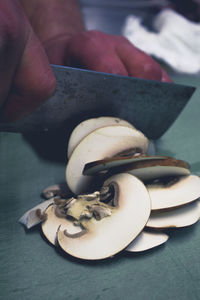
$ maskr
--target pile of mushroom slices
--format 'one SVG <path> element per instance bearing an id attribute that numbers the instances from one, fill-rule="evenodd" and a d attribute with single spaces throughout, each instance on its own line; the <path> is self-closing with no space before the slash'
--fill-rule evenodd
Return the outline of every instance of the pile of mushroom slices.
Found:
<path id="1" fill-rule="evenodd" d="M 68 145 L 68 163 L 66 169 L 66 178 L 67 184 L 74 196 L 69 198 L 61 187 L 57 185 L 49 187 L 43 191 L 43 196 L 46 200 L 23 215 L 20 220 L 28 229 L 41 222 L 42 231 L 51 244 L 58 245 L 67 253 L 78 258 L 90 260 L 96 260 L 111 257 L 124 249 L 131 252 L 137 252 L 147 250 L 160 245 L 167 241 L 169 236 L 161 229 L 185 227 L 196 223 L 200 217 L 200 207 L 199 203 L 200 191 L 200 176 L 191 175 L 189 166 L 186 162 L 169 157 L 155 155 L 155 150 L 153 144 L 144 135 L 129 123 L 118 118 L 108 117 L 100 117 L 82 122 L 72 132 Z"/>

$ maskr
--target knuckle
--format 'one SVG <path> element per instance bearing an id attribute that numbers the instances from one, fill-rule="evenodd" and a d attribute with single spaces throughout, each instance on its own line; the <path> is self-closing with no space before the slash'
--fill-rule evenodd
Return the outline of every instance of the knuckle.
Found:
<path id="1" fill-rule="evenodd" d="M 147 62 L 144 66 L 144 73 L 151 76 L 153 80 L 154 79 L 160 79 L 162 75 L 161 68 L 156 62 L 152 61 L 153 62 Z"/>
<path id="2" fill-rule="evenodd" d="M 97 71 L 102 72 L 119 75 L 124 75 L 124 76 L 128 75 L 128 73 L 123 65 L 122 65 L 112 57 L 102 56 L 103 57 L 99 57 L 95 66 L 94 65 L 94 70 Z"/>
<path id="3" fill-rule="evenodd" d="M 83 33 L 83 38 L 84 38 L 86 42 L 94 44 L 94 43 L 97 44 L 102 45 L 100 44 L 108 41 L 108 35 L 100 31 L 96 30 L 90 30 Z"/>

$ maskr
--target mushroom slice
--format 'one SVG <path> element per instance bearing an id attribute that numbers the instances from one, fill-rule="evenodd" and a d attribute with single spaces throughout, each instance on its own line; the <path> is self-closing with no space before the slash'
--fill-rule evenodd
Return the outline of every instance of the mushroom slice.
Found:
<path id="1" fill-rule="evenodd" d="M 166 182 L 157 182 L 150 184 L 146 185 L 151 199 L 152 206 L 152 210 L 166 209 L 167 208 L 175 207 L 192 202 L 193 201 L 200 197 L 200 180 L 199 176 L 193 175 L 187 176 L 180 176 L 172 178 Z"/>
<path id="2" fill-rule="evenodd" d="M 175 159 L 170 157 L 167 159 L 163 159 L 149 160 L 139 162 L 131 165 L 127 165 L 124 169 L 120 170 L 115 170 L 115 172 L 127 172 L 135 176 L 144 181 L 146 181 L 164 177 L 171 176 L 178 176 L 189 175 L 190 173 L 190 167 L 188 163 L 184 161 Z"/>
<path id="3" fill-rule="evenodd" d="M 110 166 L 110 171 L 115 174 L 123 172 L 129 173 L 135 176 L 144 181 L 146 181 L 169 176 L 177 176 L 186 175 L 190 174 L 189 165 L 185 161 L 177 160 L 173 158 L 168 157 L 154 156 L 140 156 L 127 163 L 123 163 L 123 159 L 117 162 L 113 163 L 113 168 L 111 163 Z M 104 169 L 104 164 L 100 167 Z M 127 161 L 128 162 L 128 158 Z"/>
<path id="4" fill-rule="evenodd" d="M 160 245 L 164 243 L 168 240 L 169 236 L 167 234 L 160 232 L 154 232 L 142 231 L 138 237 L 128 246 L 125 250 L 129 252 L 139 252 L 151 249 Z"/>
<path id="5" fill-rule="evenodd" d="M 143 183 L 135 177 L 129 174 L 117 174 L 107 180 L 104 184 L 104 186 L 112 186 L 114 189 L 114 202 L 118 204 L 113 210 L 111 215 L 104 218 L 99 221 L 93 218 L 82 222 L 82 225 L 88 233 L 76 238 L 70 238 L 62 228 L 59 229 L 57 234 L 58 242 L 62 249 L 69 254 L 78 258 L 92 260 L 103 259 L 114 255 L 127 247 L 130 242 L 134 240 L 143 229 L 150 215 L 150 200 L 149 195 Z"/>
<path id="6" fill-rule="evenodd" d="M 20 223 L 24 225 L 27 229 L 29 229 L 38 224 L 42 222 L 46 217 L 45 211 L 47 207 L 53 203 L 54 202 L 54 198 L 52 198 L 43 202 L 31 209 L 26 212 L 19 220 Z"/>
<path id="7" fill-rule="evenodd" d="M 45 212 L 47 216 L 46 220 L 42 223 L 42 230 L 44 234 L 47 239 L 51 244 L 56 245 L 57 235 L 58 228 L 64 229 L 62 228 L 67 228 L 70 234 L 75 234 L 81 230 L 80 226 L 74 226 L 72 222 L 65 217 L 58 217 L 56 213 L 56 206 L 54 205 L 50 205 L 46 210 Z"/>
<path id="8" fill-rule="evenodd" d="M 165 156 L 156 156 L 136 155 L 132 155 L 128 156 L 120 156 L 108 158 L 104 159 L 105 160 L 100 160 L 88 163 L 85 166 L 83 172 L 84 175 L 93 175 L 97 173 L 106 171 L 110 170 L 114 170 L 115 173 L 119 173 L 121 167 L 121 170 L 125 169 L 129 169 L 130 165 L 133 169 L 135 164 L 135 168 L 137 168 L 139 162 L 140 162 L 139 167 L 140 165 L 143 169 L 145 166 L 145 162 L 148 166 L 149 161 L 156 163 L 157 159 L 159 164 L 161 160 L 169 158 Z M 116 167 L 118 167 L 116 172 L 115 169 Z"/>
<path id="9" fill-rule="evenodd" d="M 83 174 L 88 175 L 92 175 L 96 173 L 105 171 L 110 170 L 110 172 L 115 174 L 125 172 L 129 173 L 135 176 L 144 181 L 151 180 L 158 178 L 169 176 L 187 175 L 190 174 L 189 164 L 184 161 L 164 156 L 152 156 L 138 155 L 140 156 L 115 157 L 93 162 L 86 164 L 84 169 Z"/>
<path id="10" fill-rule="evenodd" d="M 67 183 L 69 187 L 73 193 L 78 194 L 86 192 L 90 189 L 89 183 L 94 179 L 90 176 L 85 176 L 81 174 L 86 163 L 97 160 L 103 159 L 107 157 L 112 157 L 125 150 L 139 148 L 143 154 L 146 152 L 148 145 L 148 139 L 143 135 L 139 132 L 132 128 L 121 126 L 115 125 L 117 126 L 109 126 L 98 129 L 94 131 L 85 137 L 78 145 L 74 150 L 71 156 L 67 165 L 66 172 L 66 177 Z"/>
<path id="11" fill-rule="evenodd" d="M 198 201 L 193 202 L 168 211 L 154 211 L 152 212 L 148 221 L 146 225 L 147 227 L 156 228 L 177 228 L 184 227 L 192 225 L 198 221 L 199 219 L 199 213 Z"/>
<path id="12" fill-rule="evenodd" d="M 73 151 L 83 138 L 85 137 L 93 131 L 99 128 L 112 125 L 120 125 L 129 127 L 134 128 L 130 123 L 122 119 L 113 117 L 100 117 L 98 118 L 93 118 L 86 120 L 82 122 L 74 128 L 69 139 L 68 148 L 68 158 L 70 157 Z"/>

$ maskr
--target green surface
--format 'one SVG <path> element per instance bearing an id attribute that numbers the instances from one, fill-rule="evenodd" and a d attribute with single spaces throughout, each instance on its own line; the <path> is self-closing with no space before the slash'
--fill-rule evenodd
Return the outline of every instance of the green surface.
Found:
<path id="1" fill-rule="evenodd" d="M 36 151 L 34 146 L 19 134 L 9 134 L 1 133 L 0 138 L 0 199 L 1 203 L 0 214 L 0 264 L 1 268 L 0 279 L 0 299 L 10 300 L 15 299 L 59 299 L 81 300 L 90 299 L 98 300 L 105 299 L 113 300 L 122 299 L 179 299 L 183 300 L 194 299 L 200 299 L 200 222 L 188 229 L 171 231 L 169 241 L 164 245 L 153 250 L 138 254 L 123 253 L 111 259 L 97 262 L 85 262 L 71 258 L 47 243 L 38 228 L 26 232 L 20 224 L 18 224 L 18 220 L 24 212 L 40 202 L 40 194 L 43 188 L 49 185 L 65 181 L 65 162 L 59 157 L 60 162 L 51 159 L 47 159 Z M 157 142 L 158 152 L 162 154 L 172 155 L 178 158 L 187 160 L 191 165 L 193 172 L 200 174 L 200 93 L 198 89 L 178 119 L 165 135 Z M 176 82 L 199 86 L 199 78 L 180 76 L 175 77 Z M 53 138 L 50 144 L 43 151 L 55 152 L 59 146 Z M 42 142 L 35 139 L 36 143 Z"/>

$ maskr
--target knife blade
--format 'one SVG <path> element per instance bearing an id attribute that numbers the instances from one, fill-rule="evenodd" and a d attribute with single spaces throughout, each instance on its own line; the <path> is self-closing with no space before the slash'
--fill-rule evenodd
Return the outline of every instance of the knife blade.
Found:
<path id="1" fill-rule="evenodd" d="M 143 132 L 149 139 L 156 139 L 163 135 L 166 130 L 170 127 L 185 106 L 192 95 L 195 89 L 194 87 L 181 85 L 172 83 L 166 83 L 150 80 L 139 79 L 131 77 L 116 75 L 61 66 L 51 65 L 57 81 L 57 87 L 53 96 L 44 103 L 35 111 L 31 114 L 17 121 L 9 123 L 0 123 L 0 131 L 28 133 L 33 133 L 42 131 L 47 132 L 55 131 L 61 128 L 71 128 L 87 118 L 102 116 L 113 116 L 122 118 L 132 123 L 135 127 Z"/>

